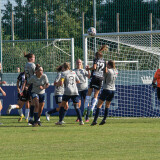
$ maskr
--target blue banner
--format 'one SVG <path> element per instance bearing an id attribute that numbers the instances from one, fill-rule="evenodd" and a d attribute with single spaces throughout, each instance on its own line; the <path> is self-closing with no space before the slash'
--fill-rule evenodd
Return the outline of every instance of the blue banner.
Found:
<path id="1" fill-rule="evenodd" d="M 121 85 L 117 85 L 116 88 L 117 88 L 114 99 L 113 100 L 111 104 L 109 112 L 109 116 L 128 117 L 149 117 L 160 116 L 160 112 L 159 103 L 157 96 L 156 89 L 155 91 L 153 90 L 151 85 L 133 85 L 127 86 Z M 7 109 L 10 104 L 17 104 L 17 87 L 15 86 L 4 86 L 2 87 L 8 96 L 4 97 L 0 93 L 0 99 L 3 105 L 3 108 L 1 112 L 2 115 L 6 115 L 6 113 Z M 46 95 L 45 99 L 46 103 L 42 114 L 44 115 L 45 112 L 57 107 L 58 107 L 55 102 L 54 95 L 54 86 L 50 86 L 46 91 Z M 69 105 L 69 109 L 67 113 L 67 115 L 76 115 L 76 113 L 72 104 L 70 101 Z M 18 115 L 18 113 L 17 109 L 15 109 L 11 111 L 11 115 Z M 105 105 L 106 104 L 104 104 L 101 110 L 100 114 L 102 114 L 103 116 Z M 83 114 L 83 105 L 82 104 L 81 110 Z M 23 107 L 23 112 L 25 109 L 25 107 Z M 54 114 L 58 116 L 58 113 Z M 83 104 L 83 100 L 82 103 Z"/>

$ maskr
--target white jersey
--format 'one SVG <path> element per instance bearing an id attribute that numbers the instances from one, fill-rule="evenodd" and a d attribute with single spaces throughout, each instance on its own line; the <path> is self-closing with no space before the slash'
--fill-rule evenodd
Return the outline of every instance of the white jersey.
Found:
<path id="1" fill-rule="evenodd" d="M 27 62 L 24 69 L 25 70 L 25 74 L 27 81 L 28 82 L 30 78 L 34 75 L 35 69 L 36 68 L 35 64 L 31 62 Z"/>
<path id="2" fill-rule="evenodd" d="M 87 84 L 88 80 L 88 77 L 87 79 L 88 73 L 85 69 L 76 69 L 73 71 L 75 71 L 80 81 L 81 82 L 77 84 L 78 90 L 79 91 L 87 90 L 88 88 L 88 82 Z"/>
<path id="3" fill-rule="evenodd" d="M 104 74 L 103 89 L 111 90 L 115 90 L 115 83 L 118 73 L 119 72 L 115 69 L 108 69 L 108 71 L 109 72 L 105 73 Z"/>
<path id="4" fill-rule="evenodd" d="M 61 79 L 64 79 L 64 95 L 72 96 L 73 95 L 79 95 L 78 92 L 77 83 L 75 82 L 80 80 L 79 79 L 75 72 L 70 70 L 66 70 L 68 71 L 62 72 Z"/>
<path id="5" fill-rule="evenodd" d="M 63 95 L 64 93 L 64 85 L 62 86 L 55 86 L 54 93 L 54 95 Z M 56 82 L 58 82 L 61 78 L 61 73 L 58 73 L 56 78 L 55 81 Z"/>
<path id="6" fill-rule="evenodd" d="M 37 94 L 44 94 L 45 93 L 45 89 L 40 89 L 40 86 L 44 86 L 44 85 L 49 83 L 48 80 L 47 76 L 48 75 L 44 74 L 39 78 L 35 75 L 34 75 L 29 79 L 28 84 L 32 84 L 33 85 L 32 88 L 32 92 L 36 93 Z"/>

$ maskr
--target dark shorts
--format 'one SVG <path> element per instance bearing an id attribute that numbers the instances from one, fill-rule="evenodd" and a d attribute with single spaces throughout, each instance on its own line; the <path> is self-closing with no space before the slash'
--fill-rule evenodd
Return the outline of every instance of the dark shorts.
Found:
<path id="1" fill-rule="evenodd" d="M 30 96 L 28 90 L 24 90 L 23 93 L 22 97 L 18 92 L 18 100 L 23 101 L 25 102 L 30 100 Z"/>
<path id="2" fill-rule="evenodd" d="M 33 92 L 32 93 L 32 98 L 33 100 L 36 96 L 39 100 L 39 103 L 41 103 L 45 102 L 45 93 L 43 94 L 37 94 Z"/>
<path id="3" fill-rule="evenodd" d="M 115 91 L 111 90 L 104 90 L 106 89 L 102 90 L 102 91 L 99 98 L 100 100 L 105 101 L 105 100 L 111 102 L 114 97 Z"/>
<path id="4" fill-rule="evenodd" d="M 62 96 L 64 95 L 55 95 L 55 100 L 57 105 L 58 104 L 62 102 Z"/>
<path id="5" fill-rule="evenodd" d="M 90 84 L 90 88 L 94 88 L 95 89 L 100 90 L 100 89 L 102 86 L 102 82 L 103 80 L 99 78 L 95 77 L 92 77 Z"/>
<path id="6" fill-rule="evenodd" d="M 157 88 L 157 95 L 159 101 L 160 99 L 160 88 L 158 86 Z"/>
<path id="7" fill-rule="evenodd" d="M 88 90 L 82 90 L 84 91 L 79 91 L 79 99 L 85 99 L 85 98 L 87 94 Z"/>
<path id="8" fill-rule="evenodd" d="M 71 99 L 73 102 L 74 103 L 79 103 L 79 95 L 67 96 L 69 95 L 63 95 L 62 100 L 66 102 L 67 102 Z"/>

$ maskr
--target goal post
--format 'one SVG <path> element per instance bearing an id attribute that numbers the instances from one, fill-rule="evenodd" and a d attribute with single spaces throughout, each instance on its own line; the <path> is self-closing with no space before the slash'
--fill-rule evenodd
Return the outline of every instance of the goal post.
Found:
<path id="1" fill-rule="evenodd" d="M 105 44 L 109 46 L 108 52 L 104 51 L 103 56 L 106 61 L 110 60 L 114 60 L 117 68 L 119 72 L 118 77 L 116 81 L 116 93 L 114 98 L 111 104 L 109 114 L 110 116 L 127 117 L 160 117 L 160 103 L 157 98 L 157 94 L 155 90 L 154 91 L 151 84 L 155 72 L 160 66 L 160 30 L 155 31 L 144 31 L 136 32 L 102 33 L 98 33 L 93 37 L 86 34 L 83 35 L 83 40 L 84 62 L 84 66 L 91 65 L 92 61 L 95 56 L 95 46 L 98 51 L 101 46 Z M 101 114 L 103 116 L 103 108 Z M 93 39 L 96 38 L 96 41 Z"/>
<path id="2" fill-rule="evenodd" d="M 21 40 L 17 40 L 11 41 L 13 40 L 2 41 L 2 46 L 3 50 L 2 55 L 4 57 L 3 62 L 3 72 L 6 73 L 12 73 L 16 72 L 16 67 L 21 67 L 23 71 L 25 61 L 27 60 L 24 57 L 24 52 L 30 52 L 34 53 L 36 57 L 36 62 L 34 63 L 39 63 L 44 67 L 44 71 L 47 72 L 52 72 L 56 71 L 56 67 L 67 61 L 68 62 L 70 63 L 72 69 L 74 69 L 74 38 L 61 38 L 59 39 L 41 39 Z M 9 66 L 5 64 L 10 64 Z"/>

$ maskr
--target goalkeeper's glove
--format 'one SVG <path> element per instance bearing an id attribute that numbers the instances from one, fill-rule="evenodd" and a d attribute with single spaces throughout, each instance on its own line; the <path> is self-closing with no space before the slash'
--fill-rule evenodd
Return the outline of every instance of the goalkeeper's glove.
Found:
<path id="1" fill-rule="evenodd" d="M 158 86 L 156 84 L 152 82 L 152 86 L 154 89 Z"/>

